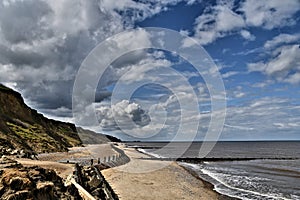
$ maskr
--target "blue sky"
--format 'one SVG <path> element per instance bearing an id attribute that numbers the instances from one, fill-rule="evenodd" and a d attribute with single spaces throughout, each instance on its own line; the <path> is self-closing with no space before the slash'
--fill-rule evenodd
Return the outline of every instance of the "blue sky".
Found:
<path id="1" fill-rule="evenodd" d="M 220 140 L 264 140 L 269 139 L 300 140 L 300 89 L 300 2 L 296 0 L 281 1 L 277 0 L 257 1 L 253 0 L 235 1 L 231 0 L 217 1 L 180 0 L 150 1 L 137 1 L 129 0 L 111 1 L 107 0 L 79 1 L 64 0 L 60 5 L 50 0 L 28 1 L 1 1 L 0 14 L 0 82 L 16 89 L 25 97 L 27 103 L 49 117 L 61 120 L 74 122 L 72 115 L 72 88 L 80 65 L 89 52 L 104 40 L 113 35 L 132 28 L 157 27 L 172 29 L 192 38 L 203 46 L 216 64 L 223 79 L 226 91 L 227 114 Z M 116 82 L 126 70 L 134 70 L 132 77 L 138 78 L 142 75 L 150 79 L 151 75 L 147 74 L 146 69 L 157 66 L 170 67 L 184 73 L 198 95 L 200 112 L 204 113 L 196 139 L 201 140 L 205 134 L 210 116 L 214 114 L 210 109 L 210 102 L 207 95 L 207 87 L 200 76 L 193 75 L 194 70 L 190 64 L 167 51 L 150 50 L 133 52 L 120 58 L 113 63 L 99 83 L 96 98 L 96 111 L 98 112 L 99 126 L 88 126 L 89 115 L 83 117 L 84 119 L 80 125 L 127 139 L 127 134 L 122 133 L 112 117 L 117 109 L 123 110 L 120 117 L 125 121 L 138 119 L 137 126 L 146 127 L 149 131 L 157 129 L 148 125 L 151 120 L 149 114 L 150 105 L 163 106 L 172 100 L 172 93 L 166 88 L 156 85 L 148 85 L 138 90 L 131 99 L 122 101 L 118 104 L 110 106 L 110 96 Z M 164 108 L 171 113 L 167 122 L 169 126 L 147 140 L 171 140 L 176 132 L 176 112 L 172 104 L 179 106 L 175 101 Z M 137 32 L 135 36 L 140 43 L 146 43 L 148 39 L 142 32 Z M 190 118 L 194 123 L 197 118 Z"/>

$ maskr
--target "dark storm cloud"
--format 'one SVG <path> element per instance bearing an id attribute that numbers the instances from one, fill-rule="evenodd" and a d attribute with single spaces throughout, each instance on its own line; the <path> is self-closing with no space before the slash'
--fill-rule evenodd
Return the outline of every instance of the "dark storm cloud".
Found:
<path id="1" fill-rule="evenodd" d="M 17 83 L 16 87 L 23 95 L 35 108 L 47 110 L 48 109 L 56 109 L 62 107 L 71 108 L 71 98 L 73 81 L 77 71 L 82 61 L 89 52 L 98 43 L 106 37 L 115 33 L 123 29 L 121 19 L 118 15 L 114 16 L 108 13 L 101 12 L 99 8 L 98 1 L 80 2 L 82 1 L 64 1 L 59 5 L 51 1 L 46 1 L 31 0 L 27 1 L 9 1 L 0 3 L 0 81 L 4 83 Z"/>
<path id="2" fill-rule="evenodd" d="M 5 46 L 1 45 L 0 48 L 0 53 L 1 51 L 0 58 L 2 64 L 12 64 L 16 66 L 29 65 L 33 67 L 38 67 L 42 65 L 45 60 L 45 56 L 44 56 L 37 52 L 30 52 L 23 50 L 14 50 L 14 51 L 9 48 Z"/>
<path id="3" fill-rule="evenodd" d="M 56 113 L 64 110 L 58 108 L 71 108 L 71 100 L 72 88 L 77 71 L 82 61 L 95 46 L 105 39 L 128 28 L 134 27 L 134 21 L 140 21 L 163 11 L 169 5 L 176 4 L 178 1 L 148 2 L 137 2 L 130 0 L 117 2 L 104 0 L 63 0 L 58 2 L 51 0 L 6 0 L 0 2 L 0 82 L 9 85 L 14 85 L 15 89 L 21 92 L 31 106 L 44 112 L 52 113 Z M 134 64 L 145 56 L 145 52 L 134 52 L 130 57 L 123 58 L 115 62 L 113 67 L 125 66 Z M 96 94 L 96 101 L 101 101 L 110 96 L 110 92 L 100 88 L 102 90 Z M 111 72 L 104 84 L 112 83 L 116 78 L 114 73 Z M 130 11 L 131 15 L 126 17 L 126 10 Z M 57 112 L 50 112 L 49 109 L 55 109 Z"/>
<path id="4" fill-rule="evenodd" d="M 52 30 L 47 28 L 47 21 L 43 20 L 45 16 L 50 14 L 52 11 L 48 4 L 42 1 L 30 0 L 25 1 L 19 1 L 16 3 L 9 3 L 9 5 L 1 4 L 0 7 L 1 29 L 5 39 L 11 43 L 30 42 L 34 39 L 48 37 L 53 34 Z"/>

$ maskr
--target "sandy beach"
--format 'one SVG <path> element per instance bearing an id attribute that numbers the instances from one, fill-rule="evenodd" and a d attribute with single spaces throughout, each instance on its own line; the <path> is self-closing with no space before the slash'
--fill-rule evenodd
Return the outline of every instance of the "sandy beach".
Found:
<path id="1" fill-rule="evenodd" d="M 147 158 L 148 156 L 129 148 L 123 148 L 126 154 L 130 157 L 131 161 L 125 165 L 104 170 L 102 172 L 106 179 L 120 198 L 121 200 L 146 199 L 200 199 L 218 199 L 219 195 L 210 188 L 206 183 L 195 177 L 175 162 L 162 161 L 144 160 L 141 158 Z"/>
<path id="2" fill-rule="evenodd" d="M 132 148 L 126 148 L 121 144 L 119 148 L 123 149 L 126 155 L 130 157 L 130 162 L 121 166 L 103 170 L 102 173 L 120 199 L 124 200 L 145 199 L 200 199 L 220 199 L 220 195 L 214 191 L 210 185 L 198 178 L 197 178 L 175 162 L 152 160 L 145 160 L 142 158 L 149 158 L 149 156 L 139 152 Z M 106 144 L 104 145 L 90 145 L 86 147 L 76 147 L 71 149 L 68 153 L 64 152 L 39 155 L 40 160 L 20 159 L 16 159 L 25 166 L 32 166 L 36 165 L 48 169 L 54 169 L 62 178 L 66 178 L 74 169 L 72 164 L 61 163 L 57 162 L 62 159 L 73 158 L 86 158 L 88 155 L 94 158 L 108 156 L 117 153 L 112 149 L 110 144 Z"/>

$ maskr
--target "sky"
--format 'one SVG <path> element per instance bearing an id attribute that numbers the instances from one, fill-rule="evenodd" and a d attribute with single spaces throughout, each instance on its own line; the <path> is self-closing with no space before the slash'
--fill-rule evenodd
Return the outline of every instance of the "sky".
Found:
<path id="1" fill-rule="evenodd" d="M 205 49 L 216 65 L 225 87 L 226 115 L 221 134 L 218 140 L 300 140 L 300 0 L 294 0 L 248 0 L 240 1 L 228 0 L 218 1 L 190 0 L 163 0 L 159 1 L 149 0 L 63 0 L 59 1 L 47 0 L 0 0 L 0 82 L 20 92 L 28 104 L 49 118 L 76 123 L 78 125 L 125 139 L 152 140 L 173 140 L 180 131 L 179 140 L 192 139 L 203 140 L 209 127 L 210 119 L 218 120 L 220 110 L 213 110 L 209 90 L 211 86 L 206 84 L 202 75 L 205 70 L 212 71 L 209 66 L 199 74 L 189 62 L 178 55 L 161 49 L 146 49 L 133 51 L 118 58 L 107 67 L 97 86 L 94 103 L 84 108 L 84 113 L 78 120 L 74 119 L 72 107 L 72 97 L 75 81 L 82 63 L 92 50 L 108 38 L 124 31 L 133 30 L 118 45 L 133 47 L 141 45 L 150 45 L 152 41 L 144 28 L 149 27 L 167 28 L 178 32 L 183 36 L 191 38 Z M 112 102 L 113 92 L 119 82 L 123 92 L 130 90 L 126 87 L 130 82 L 141 81 L 160 81 L 163 85 L 149 84 L 137 89 L 130 98 L 120 98 Z M 188 82 L 180 82 L 174 70 L 182 74 Z M 90 123 L 93 112 L 97 115 L 97 125 Z M 192 107 L 194 93 L 197 97 L 198 108 Z M 189 125 L 183 130 L 179 130 L 180 124 Z M 126 42 L 126 38 L 134 38 L 134 42 Z M 121 79 L 126 72 L 130 72 L 127 78 Z"/>

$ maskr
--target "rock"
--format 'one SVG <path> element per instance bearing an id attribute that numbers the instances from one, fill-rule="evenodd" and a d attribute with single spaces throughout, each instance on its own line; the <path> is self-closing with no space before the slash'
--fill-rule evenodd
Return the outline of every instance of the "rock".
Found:
<path id="1" fill-rule="evenodd" d="M 10 189 L 15 190 L 21 190 L 25 189 L 30 188 L 32 184 L 30 180 L 28 178 L 16 177 L 12 177 L 10 181 L 9 180 L 9 185 Z"/>
<path id="2" fill-rule="evenodd" d="M 45 182 L 39 182 L 36 187 L 36 190 L 34 192 L 34 197 L 35 199 L 39 199 L 41 200 L 45 199 L 49 200 L 56 199 L 54 193 L 54 183 L 49 181 Z"/>
<path id="3" fill-rule="evenodd" d="M 2 156 L 0 160 L 0 168 L 10 168 L 19 167 L 20 165 L 20 164 L 16 162 L 17 161 L 11 159 L 6 156 Z"/>
<path id="4" fill-rule="evenodd" d="M 24 191 L 19 191 L 12 194 L 8 195 L 2 199 L 9 200 L 21 200 L 28 199 L 30 198 L 30 194 L 28 190 L 22 190 Z"/>
<path id="5" fill-rule="evenodd" d="M 4 194 L 5 190 L 5 186 L 2 184 L 0 184 L 0 196 L 2 196 Z"/>
<path id="6" fill-rule="evenodd" d="M 39 190 L 45 190 L 43 191 L 48 192 L 52 190 L 53 190 L 54 184 L 53 182 L 48 181 L 46 182 L 38 182 L 36 187 L 38 191 Z"/>
<path id="7" fill-rule="evenodd" d="M 99 179 L 98 180 L 96 176 L 93 176 L 89 182 L 88 183 L 88 184 L 92 190 L 97 188 L 101 186 L 102 184 L 102 183 Z"/>
<path id="8" fill-rule="evenodd" d="M 91 192 L 91 194 L 92 196 L 97 197 L 101 197 L 101 199 L 105 199 L 105 194 L 103 190 L 104 189 L 98 188 L 94 190 Z"/>
<path id="9" fill-rule="evenodd" d="M 31 167 L 25 167 L 15 161 L 6 157 L 1 159 L 0 160 L 0 199 L 9 199 L 13 200 L 24 199 L 46 200 L 59 199 L 66 199 L 70 200 L 75 199 L 82 199 L 79 195 L 77 190 L 71 186 L 64 186 L 62 178 L 57 175 L 54 170 L 45 169 L 37 166 Z M 6 167 L 12 165 L 16 167 Z"/>
<path id="10" fill-rule="evenodd" d="M 14 150 L 10 152 L 12 153 L 9 154 L 14 155 L 18 155 L 19 154 L 19 150 L 17 149 Z"/>

